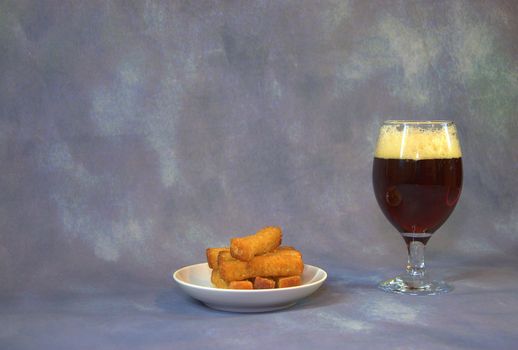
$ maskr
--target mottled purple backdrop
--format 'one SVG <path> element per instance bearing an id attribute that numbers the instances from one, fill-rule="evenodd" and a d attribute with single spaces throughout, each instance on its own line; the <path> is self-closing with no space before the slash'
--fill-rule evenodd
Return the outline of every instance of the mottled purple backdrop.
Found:
<path id="1" fill-rule="evenodd" d="M 516 338 L 517 318 L 506 312 L 518 309 L 513 273 L 518 263 L 518 2 L 512 0 L 486 1 L 365 1 L 361 0 L 299 1 L 55 1 L 7 0 L 0 3 L 0 296 L 11 297 L 152 289 L 173 290 L 172 296 L 159 296 L 157 302 L 163 312 L 210 319 L 216 315 L 187 303 L 172 281 L 171 272 L 182 266 L 203 261 L 205 247 L 225 245 L 231 236 L 249 234 L 266 225 L 281 225 L 285 243 L 300 248 L 307 263 L 321 266 L 329 272 L 328 289 L 313 301 L 324 309 L 299 309 L 299 320 L 319 316 L 312 329 L 369 334 L 371 338 L 349 338 L 361 342 L 376 339 L 378 322 L 397 322 L 404 329 L 426 315 L 436 315 L 422 327 L 445 324 L 439 314 L 463 318 L 467 346 L 511 344 Z M 427 253 L 429 266 L 459 284 L 459 292 L 481 299 L 448 299 L 456 314 L 432 313 L 437 304 L 407 306 L 374 291 L 369 311 L 347 309 L 368 301 L 339 298 L 355 288 L 361 298 L 370 295 L 363 288 L 403 268 L 406 253 L 403 241 L 383 216 L 372 193 L 371 168 L 378 127 L 385 119 L 452 119 L 460 126 L 466 180 L 460 202 L 450 219 L 430 241 Z M 10 303 L 13 311 L 0 319 L 6 348 L 31 348 L 31 339 L 47 340 L 48 348 L 58 349 L 52 341 L 59 338 L 63 349 L 84 326 L 65 317 L 48 330 L 46 313 L 18 318 L 35 305 Z M 469 313 L 496 284 L 508 292 L 493 300 L 502 316 L 492 324 Z M 183 339 L 180 334 L 196 334 L 194 323 L 191 328 L 160 328 L 163 341 Z M 74 310 L 103 314 L 119 305 L 112 300 L 84 309 L 79 302 Z M 85 348 L 103 348 L 96 327 L 83 338 Z M 263 323 L 264 327 L 286 327 L 288 314 L 276 314 L 277 324 Z M 23 338 L 28 320 L 39 333 L 40 338 Z M 500 331 L 497 344 L 484 324 Z M 244 327 L 238 319 L 228 318 L 228 327 Z M 340 301 L 342 314 L 334 313 L 335 301 Z M 471 330 L 480 337 L 469 344 Z M 292 332 L 306 331 L 290 324 Z M 300 346 L 312 340 L 302 337 Z"/>
<path id="2" fill-rule="evenodd" d="M 378 125 L 387 118 L 452 119 L 460 126 L 464 156 L 465 184 L 460 202 L 451 218 L 431 241 L 428 253 L 430 263 L 444 256 L 516 255 L 518 251 L 518 140 L 518 7 L 515 1 L 255 1 L 249 2 L 219 1 L 4 1 L 0 6 L 0 159 L 2 167 L 0 198 L 0 292 L 116 287 L 135 284 L 168 285 L 172 269 L 204 260 L 204 247 L 226 244 L 231 235 L 252 233 L 263 225 L 281 225 L 287 242 L 302 249 L 308 262 L 325 259 L 325 263 L 355 267 L 403 264 L 405 252 L 401 238 L 382 216 L 371 191 L 371 163 Z"/>

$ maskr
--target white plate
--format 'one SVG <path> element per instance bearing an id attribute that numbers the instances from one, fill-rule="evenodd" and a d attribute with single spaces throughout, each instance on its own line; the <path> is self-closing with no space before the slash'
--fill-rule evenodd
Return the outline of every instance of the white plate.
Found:
<path id="1" fill-rule="evenodd" d="M 213 287 L 211 281 L 211 270 L 206 263 L 201 263 L 184 267 L 174 272 L 173 276 L 175 280 L 184 291 L 192 297 L 202 302 L 209 307 L 220 310 L 236 312 L 260 312 L 271 311 L 286 308 L 294 305 L 297 301 L 310 295 L 320 287 L 327 277 L 327 273 L 323 270 L 317 267 L 305 264 L 302 276 L 302 285 L 294 287 L 275 289 L 249 290 L 239 290 L 221 289 Z"/>

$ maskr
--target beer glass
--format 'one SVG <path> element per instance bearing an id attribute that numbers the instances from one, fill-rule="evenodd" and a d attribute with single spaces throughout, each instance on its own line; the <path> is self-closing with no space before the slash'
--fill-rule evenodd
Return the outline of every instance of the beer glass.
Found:
<path id="1" fill-rule="evenodd" d="M 380 129 L 373 164 L 373 186 L 377 202 L 385 216 L 401 234 L 407 246 L 408 254 L 408 261 L 405 273 L 380 283 L 379 286 L 382 290 L 399 293 L 417 295 L 429 295 L 447 292 L 453 288 L 442 281 L 433 280 L 426 274 L 424 258 L 425 246 L 432 235 L 449 217 L 458 201 L 462 186 L 462 167 L 461 150 L 456 125 L 450 121 L 422 121 L 392 120 L 384 122 Z"/>

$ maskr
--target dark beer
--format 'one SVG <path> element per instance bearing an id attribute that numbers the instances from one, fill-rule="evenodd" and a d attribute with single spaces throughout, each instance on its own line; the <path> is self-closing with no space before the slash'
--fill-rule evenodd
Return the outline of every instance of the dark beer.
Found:
<path id="1" fill-rule="evenodd" d="M 407 245 L 408 258 L 405 273 L 381 282 L 379 286 L 382 290 L 399 293 L 417 295 L 430 295 L 448 292 L 453 288 L 443 281 L 430 279 L 426 272 L 424 258 L 425 246 L 432 235 L 448 218 L 459 200 L 462 184 L 462 154 L 455 123 L 448 121 L 416 121 L 392 120 L 384 122 L 380 129 L 374 156 L 372 179 L 376 199 L 385 216 L 401 234 Z"/>
<path id="2" fill-rule="evenodd" d="M 462 186 L 462 158 L 434 159 L 415 160 L 411 159 L 389 159 L 375 157 L 373 167 L 373 185 L 376 198 L 380 207 L 387 218 L 402 234 L 408 245 L 412 241 L 419 241 L 425 244 L 431 236 L 447 219 L 452 212 L 459 198 Z"/>

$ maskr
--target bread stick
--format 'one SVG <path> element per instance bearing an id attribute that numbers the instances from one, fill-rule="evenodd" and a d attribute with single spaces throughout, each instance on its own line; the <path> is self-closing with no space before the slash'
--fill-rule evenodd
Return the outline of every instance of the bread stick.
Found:
<path id="1" fill-rule="evenodd" d="M 253 289 L 253 285 L 251 281 L 246 280 L 242 281 L 232 281 L 228 283 L 220 277 L 219 272 L 219 270 L 215 269 L 213 269 L 211 275 L 211 281 L 213 285 L 217 288 L 226 289 Z"/>
<path id="2" fill-rule="evenodd" d="M 259 277 L 255 277 L 253 287 L 255 289 L 271 289 L 275 288 L 276 283 L 275 280 L 269 278 L 265 278 L 258 276 Z"/>
<path id="3" fill-rule="evenodd" d="M 302 255 L 299 251 L 292 247 L 288 246 L 281 246 L 272 252 L 266 254 L 287 255 Z M 218 254 L 216 266 L 220 265 L 222 261 L 236 260 L 238 260 L 233 257 L 232 256 L 229 250 L 223 250 L 218 253 Z"/>
<path id="4" fill-rule="evenodd" d="M 242 261 L 250 261 L 254 256 L 263 254 L 272 251 L 280 245 L 282 240 L 282 231 L 280 227 L 272 226 L 263 228 L 253 235 L 243 237 L 231 238 L 230 251 L 233 257 Z"/>
<path id="5" fill-rule="evenodd" d="M 228 288 L 228 283 L 220 277 L 219 270 L 215 269 L 213 269 L 211 275 L 211 281 L 213 285 L 217 288 L 221 288 L 225 289 Z"/>
<path id="6" fill-rule="evenodd" d="M 282 246 L 280 247 L 277 248 L 277 249 L 270 253 L 264 254 L 267 255 L 275 254 L 280 255 L 292 255 L 301 256 L 302 254 L 296 249 L 292 247 Z"/>
<path id="7" fill-rule="evenodd" d="M 302 274 L 304 266 L 301 254 L 298 252 L 291 252 L 287 254 L 283 254 L 278 252 L 273 253 L 269 253 L 255 257 L 251 260 L 247 262 L 236 260 L 219 261 L 219 271 L 221 278 L 228 282 L 238 280 L 242 280 L 259 276 L 267 276 L 278 277 L 298 275 Z"/>
<path id="8" fill-rule="evenodd" d="M 235 260 L 232 256 L 231 257 L 230 251 L 221 251 L 218 255 L 217 259 L 217 263 L 218 267 L 219 265 L 222 261 Z"/>
<path id="9" fill-rule="evenodd" d="M 251 281 L 245 280 L 241 281 L 231 281 L 229 284 L 229 289 L 253 289 L 253 285 Z"/>
<path id="10" fill-rule="evenodd" d="M 292 287 L 301 285 L 301 278 L 300 274 L 295 276 L 282 277 L 276 278 L 276 286 L 277 288 L 281 288 Z"/>
<path id="11" fill-rule="evenodd" d="M 223 247 L 221 248 L 207 248 L 206 250 L 206 254 L 207 260 L 209 267 L 213 269 L 217 269 L 217 261 L 219 252 L 224 251 L 230 252 L 229 251 L 231 250 L 227 247 Z"/>
<path id="12" fill-rule="evenodd" d="M 292 246 L 281 246 L 277 247 L 274 251 L 289 250 L 297 250 Z"/>

